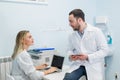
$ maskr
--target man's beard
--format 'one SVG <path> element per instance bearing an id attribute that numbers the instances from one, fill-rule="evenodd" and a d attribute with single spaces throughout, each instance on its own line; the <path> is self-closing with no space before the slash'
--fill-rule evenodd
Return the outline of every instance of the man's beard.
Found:
<path id="1" fill-rule="evenodd" d="M 74 28 L 74 31 L 79 31 L 80 27 L 80 25 L 76 28 Z"/>

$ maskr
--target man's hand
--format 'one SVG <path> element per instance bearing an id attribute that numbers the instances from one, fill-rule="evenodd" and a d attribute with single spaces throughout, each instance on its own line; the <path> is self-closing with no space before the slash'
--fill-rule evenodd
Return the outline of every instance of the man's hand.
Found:
<path id="1" fill-rule="evenodd" d="M 81 53 L 76 55 L 72 55 L 71 54 L 70 59 L 74 61 L 79 60 L 88 60 L 88 55 L 87 54 L 83 54 Z"/>
<path id="2" fill-rule="evenodd" d="M 79 57 L 80 60 L 88 60 L 88 55 L 86 54 L 80 54 Z"/>
<path id="3" fill-rule="evenodd" d="M 73 62 L 74 61 L 78 60 L 78 59 L 77 55 L 71 55 L 70 58 Z"/>

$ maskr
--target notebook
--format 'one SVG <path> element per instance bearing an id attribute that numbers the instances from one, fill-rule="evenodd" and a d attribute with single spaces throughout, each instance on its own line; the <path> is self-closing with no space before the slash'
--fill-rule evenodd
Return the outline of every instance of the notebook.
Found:
<path id="1" fill-rule="evenodd" d="M 58 72 L 61 72 L 62 70 L 63 65 L 64 61 L 64 57 L 59 55 L 53 55 L 53 57 L 51 65 L 45 69 L 49 69 L 51 67 L 57 67 L 58 69 L 57 73 Z"/>

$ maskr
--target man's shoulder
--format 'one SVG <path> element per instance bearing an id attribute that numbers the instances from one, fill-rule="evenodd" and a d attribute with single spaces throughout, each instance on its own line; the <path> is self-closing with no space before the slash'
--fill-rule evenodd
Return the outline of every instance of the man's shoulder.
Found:
<path id="1" fill-rule="evenodd" d="M 96 31 L 101 30 L 99 28 L 90 24 L 86 24 L 88 25 L 88 30 L 91 31 Z"/>

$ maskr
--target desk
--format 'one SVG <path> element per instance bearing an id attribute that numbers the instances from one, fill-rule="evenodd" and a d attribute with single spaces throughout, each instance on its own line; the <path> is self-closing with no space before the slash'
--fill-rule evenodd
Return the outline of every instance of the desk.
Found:
<path id="1" fill-rule="evenodd" d="M 69 66 L 65 65 L 64 64 L 62 72 L 56 73 L 52 73 L 45 76 L 44 75 L 44 79 L 42 80 L 63 80 L 64 77 L 66 72 L 70 69 Z M 83 76 L 78 80 L 86 80 L 86 78 L 87 77 Z"/>
<path id="2" fill-rule="evenodd" d="M 62 71 L 63 72 L 58 72 L 49 74 L 45 76 L 43 80 L 63 80 L 64 77 L 66 72 L 69 70 L 69 66 L 65 65 L 64 64 Z"/>

